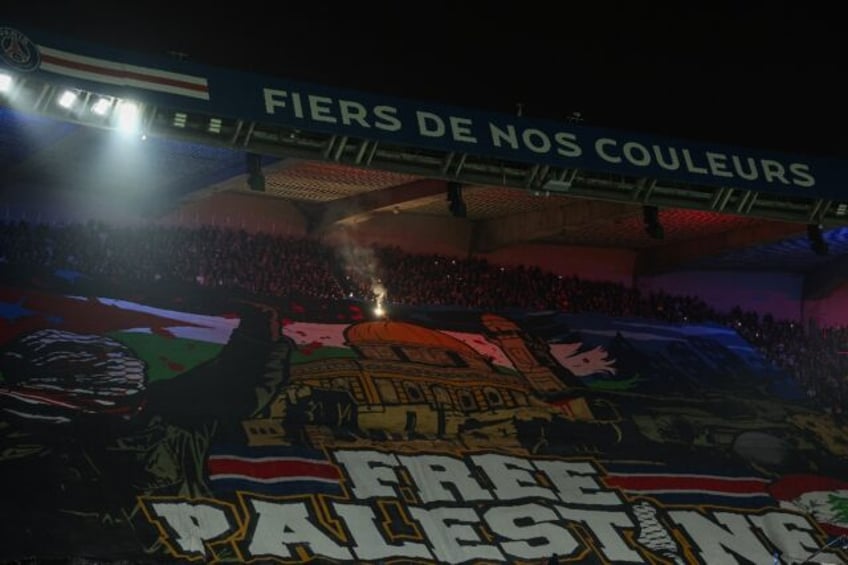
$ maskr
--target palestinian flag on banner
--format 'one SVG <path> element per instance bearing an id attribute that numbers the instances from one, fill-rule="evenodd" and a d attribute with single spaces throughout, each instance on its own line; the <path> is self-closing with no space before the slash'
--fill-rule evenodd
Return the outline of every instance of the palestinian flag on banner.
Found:
<path id="1" fill-rule="evenodd" d="M 55 423 L 67 422 L 77 413 L 112 413 L 127 416 L 139 409 L 143 399 L 142 391 L 150 381 L 173 378 L 218 355 L 239 322 L 235 316 L 211 316 L 156 308 L 128 301 L 96 297 L 80 297 L 0 287 L 0 400 L 4 411 L 21 417 Z"/>
<path id="2" fill-rule="evenodd" d="M 808 513 L 820 524 L 823 530 L 834 536 L 848 536 L 848 481 L 833 478 L 814 475 L 787 475 L 774 482 L 770 487 L 770 492 L 783 508 Z"/>
<path id="3" fill-rule="evenodd" d="M 257 447 L 235 446 L 214 446 L 207 462 L 207 470 L 212 489 L 217 493 L 243 491 L 273 495 L 304 494 L 341 494 L 341 476 L 338 469 L 327 459 L 323 451 L 306 447 L 292 446 L 269 446 Z"/>
<path id="4" fill-rule="evenodd" d="M 217 355 L 239 323 L 239 319 L 234 315 L 212 316 L 153 307 L 129 301 L 107 298 L 70 296 L 18 289 L 0 288 L 0 347 L 18 337 L 40 329 L 55 329 L 79 334 L 107 336 L 127 346 L 146 364 L 148 381 L 172 378 Z"/>
<path id="5" fill-rule="evenodd" d="M 686 467 L 676 468 L 664 465 L 610 462 L 604 464 L 606 474 L 603 480 L 608 488 L 614 488 L 631 497 L 647 497 L 652 498 L 665 505 L 701 505 L 724 506 L 739 508 L 752 508 L 774 507 L 776 503 L 769 491 L 771 480 L 748 473 L 716 469 L 709 470 Z"/>

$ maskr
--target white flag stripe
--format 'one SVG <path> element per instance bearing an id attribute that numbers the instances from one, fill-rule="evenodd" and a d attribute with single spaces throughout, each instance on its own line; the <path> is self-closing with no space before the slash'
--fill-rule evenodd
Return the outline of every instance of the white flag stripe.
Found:
<path id="1" fill-rule="evenodd" d="M 85 56 L 43 46 L 39 46 L 39 50 L 41 54 L 62 59 L 67 61 L 105 69 L 119 71 L 129 74 L 133 74 L 146 75 L 152 78 L 159 78 L 182 82 L 205 87 L 207 86 L 207 79 L 191 75 L 176 73 L 154 68 L 137 66 L 124 63 Z"/>
<path id="2" fill-rule="evenodd" d="M 45 403 L 52 404 L 66 408 L 73 409 L 79 409 L 78 406 L 70 404 L 49 398 L 44 398 L 34 395 L 28 395 L 24 393 L 18 393 L 8 390 L 0 391 L 0 395 L 5 395 L 29 404 L 43 404 Z"/>
<path id="3" fill-rule="evenodd" d="M 40 68 L 43 70 L 66 76 L 102 83 L 123 86 L 128 86 L 165 93 L 174 94 L 201 99 L 205 100 L 209 98 L 208 93 L 184 89 L 168 85 L 149 83 L 144 83 L 118 76 L 110 76 L 67 67 L 58 66 L 48 63 L 42 62 Z"/>
<path id="4" fill-rule="evenodd" d="M 33 414 L 21 412 L 13 409 L 6 408 L 5 411 L 20 417 L 37 420 L 44 420 L 59 423 L 64 423 L 71 422 L 69 418 L 62 416 L 52 416 Z"/>
<path id="5" fill-rule="evenodd" d="M 204 92 L 194 91 L 168 85 L 149 83 L 144 83 L 122 77 L 117 77 L 99 74 L 71 68 L 57 66 L 47 63 L 42 63 L 40 68 L 58 74 L 91 81 L 122 86 L 129 86 L 143 89 L 201 99 L 208 100 L 208 93 Z"/>
<path id="6" fill-rule="evenodd" d="M 174 319 L 209 328 L 216 328 L 223 332 L 226 332 L 227 336 L 240 324 L 240 319 L 236 318 L 229 318 L 221 316 L 198 314 L 190 312 L 165 309 L 123 300 L 103 297 L 98 297 L 97 300 L 102 304 L 128 310 Z"/>
<path id="7" fill-rule="evenodd" d="M 340 480 L 334 479 L 330 479 L 312 476 L 271 477 L 269 478 L 259 478 L 247 475 L 237 474 L 214 474 L 209 476 L 213 480 L 240 480 L 268 484 L 288 482 L 307 481 L 318 482 L 330 484 L 338 484 Z"/>
<path id="8" fill-rule="evenodd" d="M 176 338 L 194 340 L 212 344 L 225 345 L 229 340 L 231 331 L 224 331 L 220 328 L 201 328 L 185 326 L 170 326 L 164 328 Z M 148 327 L 144 328 L 140 327 L 138 328 L 129 328 L 121 331 L 127 333 L 154 335 L 152 329 Z"/>
<path id="9" fill-rule="evenodd" d="M 141 67 L 75 55 L 71 58 L 67 58 L 64 53 L 42 47 L 41 51 L 53 60 L 42 60 L 39 68 L 42 70 L 76 78 L 113 85 L 126 86 L 207 100 L 209 99 L 208 86 L 206 78 L 178 74 L 160 70 Z M 63 54 L 50 55 L 50 51 Z M 80 68 L 81 64 L 90 68 Z"/>

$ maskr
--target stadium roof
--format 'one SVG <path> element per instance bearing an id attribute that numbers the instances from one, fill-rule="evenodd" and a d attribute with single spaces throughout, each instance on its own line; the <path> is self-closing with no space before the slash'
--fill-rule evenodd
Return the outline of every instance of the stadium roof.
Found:
<path id="1" fill-rule="evenodd" d="M 666 267 L 782 270 L 807 272 L 848 254 L 848 229 L 837 228 L 824 232 L 831 254 L 822 257 L 811 252 L 804 225 L 706 211 L 671 209 L 660 212 L 666 238 L 659 240 L 645 235 L 641 205 L 600 202 L 537 191 L 497 186 L 471 185 L 464 188 L 468 220 L 482 226 L 510 221 L 532 225 L 555 209 L 568 210 L 573 220 L 527 235 L 527 241 L 637 249 L 648 258 L 667 257 L 675 261 Z M 109 132 L 0 109 L 0 173 L 7 179 L 3 196 L 7 214 L 17 218 L 22 210 L 34 217 L 36 208 L 49 220 L 51 203 L 56 204 L 56 190 L 82 190 L 149 205 L 150 199 L 133 200 L 139 195 L 158 195 L 156 214 L 170 211 L 186 198 L 200 198 L 222 188 L 248 193 L 243 151 L 167 139 L 150 139 L 136 147 L 144 149 L 144 163 L 156 163 L 139 174 L 133 167 L 109 168 L 103 164 L 103 152 L 109 149 Z M 450 216 L 442 186 L 428 184 L 426 177 L 302 159 L 265 159 L 266 194 L 292 201 L 310 218 L 356 223 L 377 214 L 396 213 L 436 216 Z M 674 250 L 683 244 L 685 250 L 700 249 L 702 253 L 677 257 Z M 583 212 L 593 205 L 604 209 L 587 218 Z"/>
<path id="2" fill-rule="evenodd" d="M 370 16 L 356 13 L 343 26 L 326 14 L 311 25 L 313 14 L 291 13 L 272 35 L 263 17 L 243 16 L 256 32 L 248 42 L 239 33 L 198 35 L 180 32 L 179 20 L 163 31 L 161 20 L 139 19 L 123 30 L 95 17 L 76 32 L 147 52 L 166 50 L 163 42 L 173 42 L 173 55 L 255 70 L 433 100 L 515 112 L 517 102 L 525 102 L 521 112 L 560 119 L 577 109 L 600 126 L 639 127 L 644 131 L 683 134 L 713 141 L 809 153 L 840 155 L 839 139 L 810 123 L 827 115 L 838 121 L 825 102 L 796 113 L 789 104 L 794 94 L 832 80 L 825 50 L 811 64 L 799 65 L 812 47 L 765 49 L 735 49 L 748 24 L 780 20 L 793 14 L 737 14 L 729 20 L 689 13 L 689 26 L 676 27 L 656 13 L 633 31 L 616 18 L 608 19 L 613 33 L 652 39 L 636 44 L 589 31 L 590 26 L 563 27 L 538 13 L 507 14 L 512 30 L 502 17 L 487 13 L 478 27 L 466 19 L 422 14 L 417 21 L 417 35 L 398 32 L 396 24 L 380 18 L 381 43 L 360 27 Z M 709 209 L 663 210 L 664 240 L 646 238 L 642 218 L 642 200 L 624 201 L 618 197 L 601 201 L 548 191 L 540 183 L 494 182 L 491 174 L 462 180 L 468 219 L 484 234 L 507 221 L 519 226 L 509 240 L 484 238 L 480 250 L 527 241 L 639 248 L 646 273 L 687 264 L 708 268 L 760 268 L 809 271 L 848 251 L 844 229 L 836 228 L 824 233 L 832 251 L 829 257 L 813 255 L 806 240 L 805 222 L 790 223 L 757 217 L 753 193 L 716 192 Z M 327 136 L 316 151 L 292 150 L 266 152 L 286 159 L 265 158 L 266 193 L 296 201 L 306 215 L 319 220 L 342 221 L 390 212 L 447 216 L 444 177 L 419 167 L 369 166 L 355 159 L 327 159 L 353 150 L 335 136 Z M 95 184 L 89 164 L 100 162 L 105 141 L 99 130 L 6 112 L 0 121 L 1 165 L 7 177 L 27 183 L 49 171 L 68 185 Z M 144 183 L 142 190 L 164 196 L 172 206 L 182 197 L 232 178 L 243 180 L 245 147 L 208 146 L 193 140 L 169 136 L 148 141 L 145 157 L 159 164 L 158 173 L 131 180 L 132 167 L 122 170 L 124 184 Z M 685 31 L 736 31 L 699 50 Z M 793 20 L 797 26 L 822 31 L 829 25 L 823 18 Z M 785 105 L 777 110 L 762 102 L 766 94 Z M 392 49 L 385 41 L 393 38 L 412 48 Z M 827 47 L 830 35 L 818 33 L 818 48 Z M 600 15 L 576 10 L 573 21 Z M 667 24 L 666 43 L 652 34 Z M 441 162 L 457 168 L 459 160 L 446 155 Z M 692 21 L 705 16 L 709 25 L 692 27 Z M 654 186 L 647 184 L 637 191 L 649 195 Z M 101 182 L 115 183 L 116 177 L 100 175 Z M 813 221 L 824 200 L 810 209 Z M 55 18 L 66 27 L 68 18 Z"/>
<path id="3" fill-rule="evenodd" d="M 420 6 L 394 2 L 308 2 L 290 3 L 271 14 L 267 3 L 246 1 L 225 9 L 170 2 L 135 3 L 109 10 L 72 2 L 37 3 L 17 2 L 4 6 L 4 21 L 131 51 L 347 88 L 491 111 L 514 112 L 520 102 L 526 115 L 558 121 L 578 110 L 589 124 L 788 152 L 848 155 L 848 146 L 841 132 L 848 123 L 844 102 L 842 17 L 837 8 L 808 3 L 764 4 L 685 3 L 653 6 L 630 2 L 570 2 L 564 7 L 546 2 L 487 4 L 434 0 Z"/>

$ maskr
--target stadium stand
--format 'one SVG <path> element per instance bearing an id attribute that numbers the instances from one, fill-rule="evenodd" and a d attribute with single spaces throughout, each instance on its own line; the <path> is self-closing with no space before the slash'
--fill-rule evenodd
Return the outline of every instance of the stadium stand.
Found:
<path id="1" fill-rule="evenodd" d="M 809 298 L 820 310 L 842 301 L 845 236 L 844 190 L 845 164 L 812 155 L 799 156 L 598 128 L 578 120 L 558 122 L 408 101 L 113 50 L 34 31 L 0 26 L 0 160 L 6 218 L 0 236 L 0 562 L 408 563 L 795 563 L 848 562 L 848 327 L 808 323 L 799 306 Z M 794 252 L 811 275 L 782 295 L 763 276 L 747 296 L 770 290 L 798 306 L 768 314 L 769 301 L 729 308 L 671 277 L 694 250 L 704 264 L 752 264 L 745 251 L 771 245 Z M 540 262 L 548 251 L 570 265 Z M 727 299 L 743 300 L 727 282 Z"/>
<path id="2" fill-rule="evenodd" d="M 839 354 L 841 344 L 848 343 L 848 327 L 814 328 L 735 307 L 729 314 L 719 313 L 697 297 L 672 295 L 664 292 L 643 294 L 638 289 L 617 283 L 591 281 L 559 276 L 532 266 L 505 267 L 474 258 L 458 259 L 437 255 L 414 255 L 392 247 L 338 250 L 309 239 L 277 236 L 215 227 L 184 228 L 153 225 L 128 228 L 93 222 L 59 227 L 18 222 L 0 225 L 0 260 L 9 268 L 30 267 L 136 284 L 176 282 L 277 297 L 294 295 L 316 300 L 375 300 L 371 275 L 384 285 L 390 302 L 407 305 L 432 306 L 437 305 L 481 309 L 559 310 L 576 313 L 598 313 L 610 316 L 634 316 L 674 323 L 715 322 L 732 328 L 757 348 L 771 361 L 794 376 L 814 402 L 837 417 L 848 411 L 848 356 Z M 342 259 L 343 253 L 367 256 L 382 269 L 375 273 L 364 273 Z"/>

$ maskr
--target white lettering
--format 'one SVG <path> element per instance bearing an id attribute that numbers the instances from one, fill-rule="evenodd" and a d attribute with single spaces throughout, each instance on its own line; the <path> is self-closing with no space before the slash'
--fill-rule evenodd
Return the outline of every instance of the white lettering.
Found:
<path id="1" fill-rule="evenodd" d="M 336 460 L 345 467 L 348 477 L 352 484 L 351 492 L 357 499 L 366 499 L 374 497 L 396 497 L 395 488 L 389 485 L 399 483 L 394 468 L 400 464 L 395 456 L 374 451 L 342 451 L 334 452 Z"/>
<path id="2" fill-rule="evenodd" d="M 522 132 L 522 139 L 525 146 L 533 152 L 542 154 L 550 152 L 551 147 L 551 142 L 548 136 L 545 132 L 534 128 L 528 128 Z"/>
<path id="3" fill-rule="evenodd" d="M 310 521 L 308 509 L 304 503 L 275 503 L 252 499 L 250 503 L 258 517 L 256 525 L 248 550 L 253 557 L 267 555 L 283 558 L 292 557 L 292 549 L 296 546 L 307 547 L 313 554 L 329 557 L 333 559 L 351 559 L 352 555 L 349 550 L 335 542 Z"/>
<path id="4" fill-rule="evenodd" d="M 651 157 L 647 148 L 640 144 L 635 142 L 628 142 L 623 145 L 623 153 L 628 162 L 637 166 L 648 166 L 651 162 Z"/>
<path id="5" fill-rule="evenodd" d="M 610 506 L 621 505 L 622 501 L 616 492 L 607 490 L 596 480 L 597 471 L 589 462 L 576 462 L 540 459 L 534 461 L 535 466 L 546 474 L 554 485 L 559 497 L 563 502 L 587 505 Z"/>
<path id="6" fill-rule="evenodd" d="M 526 504 L 526 505 L 502 508 L 491 508 L 484 515 L 484 520 L 494 533 L 513 541 L 500 542 L 500 546 L 505 553 L 512 557 L 520 559 L 540 559 L 550 557 L 555 555 L 560 558 L 569 556 L 577 550 L 580 544 L 567 529 L 554 523 L 559 518 L 552 509 L 536 504 Z"/>
<path id="7" fill-rule="evenodd" d="M 493 144 L 496 147 L 502 147 L 502 142 L 506 142 L 512 149 L 518 149 L 519 146 L 516 129 L 513 125 L 506 126 L 506 130 L 501 129 L 493 123 L 489 123 L 490 132 Z"/>
<path id="8" fill-rule="evenodd" d="M 653 145 L 652 147 L 655 158 L 660 167 L 666 170 L 678 170 L 680 167 L 680 161 L 678 155 L 677 149 L 673 147 L 666 148 L 669 154 L 669 159 L 667 162 L 663 153 L 663 148 L 657 145 Z"/>
<path id="9" fill-rule="evenodd" d="M 733 178 L 733 173 L 727 170 L 727 156 L 723 154 L 711 152 L 706 152 L 706 156 L 709 168 L 712 175 L 722 177 L 729 178 Z"/>
<path id="10" fill-rule="evenodd" d="M 497 547 L 481 544 L 481 538 L 472 525 L 479 524 L 480 520 L 472 508 L 437 508 L 430 510 L 419 508 L 409 508 L 410 515 L 420 523 L 438 561 L 449 563 L 458 563 L 476 559 L 499 561 L 503 561 L 503 556 Z"/>
<path id="11" fill-rule="evenodd" d="M 462 118 L 453 116 L 449 116 L 449 121 L 453 139 L 457 141 L 472 143 L 477 143 L 477 138 L 473 136 L 470 128 L 472 124 L 472 120 L 467 118 Z"/>
<path id="12" fill-rule="evenodd" d="M 643 563 L 644 559 L 639 554 L 628 547 L 626 540 L 618 530 L 623 528 L 634 529 L 635 525 L 626 514 L 619 512 L 613 512 L 594 510 L 586 510 L 557 506 L 557 512 L 566 520 L 585 523 L 588 529 L 598 539 L 598 548 L 608 561 L 619 563 Z"/>
<path id="13" fill-rule="evenodd" d="M 341 99 L 338 101 L 341 121 L 345 125 L 351 125 L 354 121 L 360 126 L 364 128 L 369 128 L 370 124 L 366 121 L 367 115 L 367 110 L 361 103 L 354 101 Z"/>
<path id="14" fill-rule="evenodd" d="M 267 114 L 275 114 L 275 108 L 286 108 L 286 103 L 285 99 L 288 95 L 287 91 L 264 88 L 263 91 L 265 106 L 265 110 Z"/>
<path id="15" fill-rule="evenodd" d="M 818 552 L 820 548 L 814 537 L 815 529 L 809 521 L 801 516 L 784 512 L 777 511 L 761 516 L 754 515 L 747 518 L 768 537 L 769 541 L 773 544 L 787 557 L 787 561 L 793 560 L 802 561 Z"/>
<path id="16" fill-rule="evenodd" d="M 313 95 L 308 95 L 308 101 L 311 118 L 316 121 L 327 123 L 336 123 L 337 119 L 332 114 L 332 107 L 333 99 L 328 97 Z"/>
<path id="17" fill-rule="evenodd" d="M 157 516 L 163 518 L 176 535 L 176 542 L 184 553 L 197 553 L 207 557 L 206 543 L 227 534 L 232 529 L 225 513 L 222 509 L 209 505 L 189 502 L 167 503 L 151 503 L 150 506 Z"/>
<path id="18" fill-rule="evenodd" d="M 746 180 L 754 180 L 758 178 L 758 171 L 755 163 L 753 159 L 749 157 L 746 159 L 748 166 L 748 170 L 744 171 L 740 157 L 733 155 L 731 158 L 736 175 Z"/>
<path id="19" fill-rule="evenodd" d="M 572 158 L 576 158 L 582 155 L 582 148 L 576 143 L 577 139 L 576 135 L 568 132 L 557 132 L 554 136 L 554 140 L 558 146 L 557 153 L 562 156 Z"/>
<path id="20" fill-rule="evenodd" d="M 790 163 L 789 168 L 790 172 L 795 175 L 792 182 L 796 186 L 807 188 L 815 185 L 815 177 L 811 174 L 809 165 L 798 163 Z"/>
<path id="21" fill-rule="evenodd" d="M 295 116 L 299 118 L 304 118 L 303 106 L 300 94 L 296 92 L 292 92 L 291 97 L 293 109 Z"/>
<path id="22" fill-rule="evenodd" d="M 374 123 L 375 128 L 385 131 L 395 132 L 401 129 L 402 125 L 400 120 L 397 116 L 397 110 L 395 107 L 383 105 L 379 105 L 374 108 L 374 115 L 381 120 Z"/>
<path id="23" fill-rule="evenodd" d="M 471 472 L 464 461 L 446 456 L 434 455 L 421 455 L 417 456 L 399 456 L 398 458 L 409 473 L 416 484 L 422 502 L 427 503 L 438 501 L 459 501 L 492 500 L 491 494 L 480 486 L 478 482 L 471 476 Z M 445 487 L 452 486 L 451 490 Z"/>
<path id="24" fill-rule="evenodd" d="M 351 504 L 334 504 L 333 508 L 346 524 L 351 533 L 355 543 L 352 549 L 358 559 L 363 560 L 378 560 L 397 557 L 432 559 L 432 556 L 424 544 L 409 542 L 402 542 L 398 544 L 387 544 L 377 525 L 377 519 L 370 507 Z"/>
<path id="25" fill-rule="evenodd" d="M 595 143 L 595 151 L 602 159 L 608 162 L 617 164 L 622 162 L 621 157 L 611 155 L 606 152 L 606 147 L 616 147 L 617 143 L 615 140 L 607 138 L 599 138 Z"/>
<path id="26" fill-rule="evenodd" d="M 784 166 L 780 163 L 774 160 L 762 159 L 761 164 L 763 169 L 764 179 L 767 182 L 771 182 L 776 179 L 783 184 L 790 184 L 790 182 L 786 179 Z"/>
<path id="27" fill-rule="evenodd" d="M 699 167 L 694 164 L 692 156 L 688 149 L 683 149 L 682 152 L 685 165 L 688 171 L 692 173 L 705 174 L 709 171 L 704 167 Z"/>
<path id="28" fill-rule="evenodd" d="M 421 111 L 417 111 L 416 114 L 419 133 L 424 136 L 429 137 L 443 137 L 445 134 L 445 124 L 443 119 L 437 115 L 433 113 Z"/>
<path id="29" fill-rule="evenodd" d="M 693 510 L 669 511 L 668 516 L 683 528 L 695 545 L 694 549 L 704 563 L 738 562 L 737 556 L 741 556 L 753 563 L 770 563 L 772 557 L 768 549 L 761 544 L 750 523 L 742 516 L 726 512 L 718 512 L 713 514 L 716 521 Z"/>
<path id="30" fill-rule="evenodd" d="M 484 454 L 472 456 L 474 463 L 483 469 L 494 487 L 494 493 L 499 500 L 511 500 L 529 497 L 536 497 L 550 499 L 556 499 L 556 495 L 551 491 L 539 485 L 532 473 L 535 469 L 530 461 L 514 457 L 496 454 Z"/>

